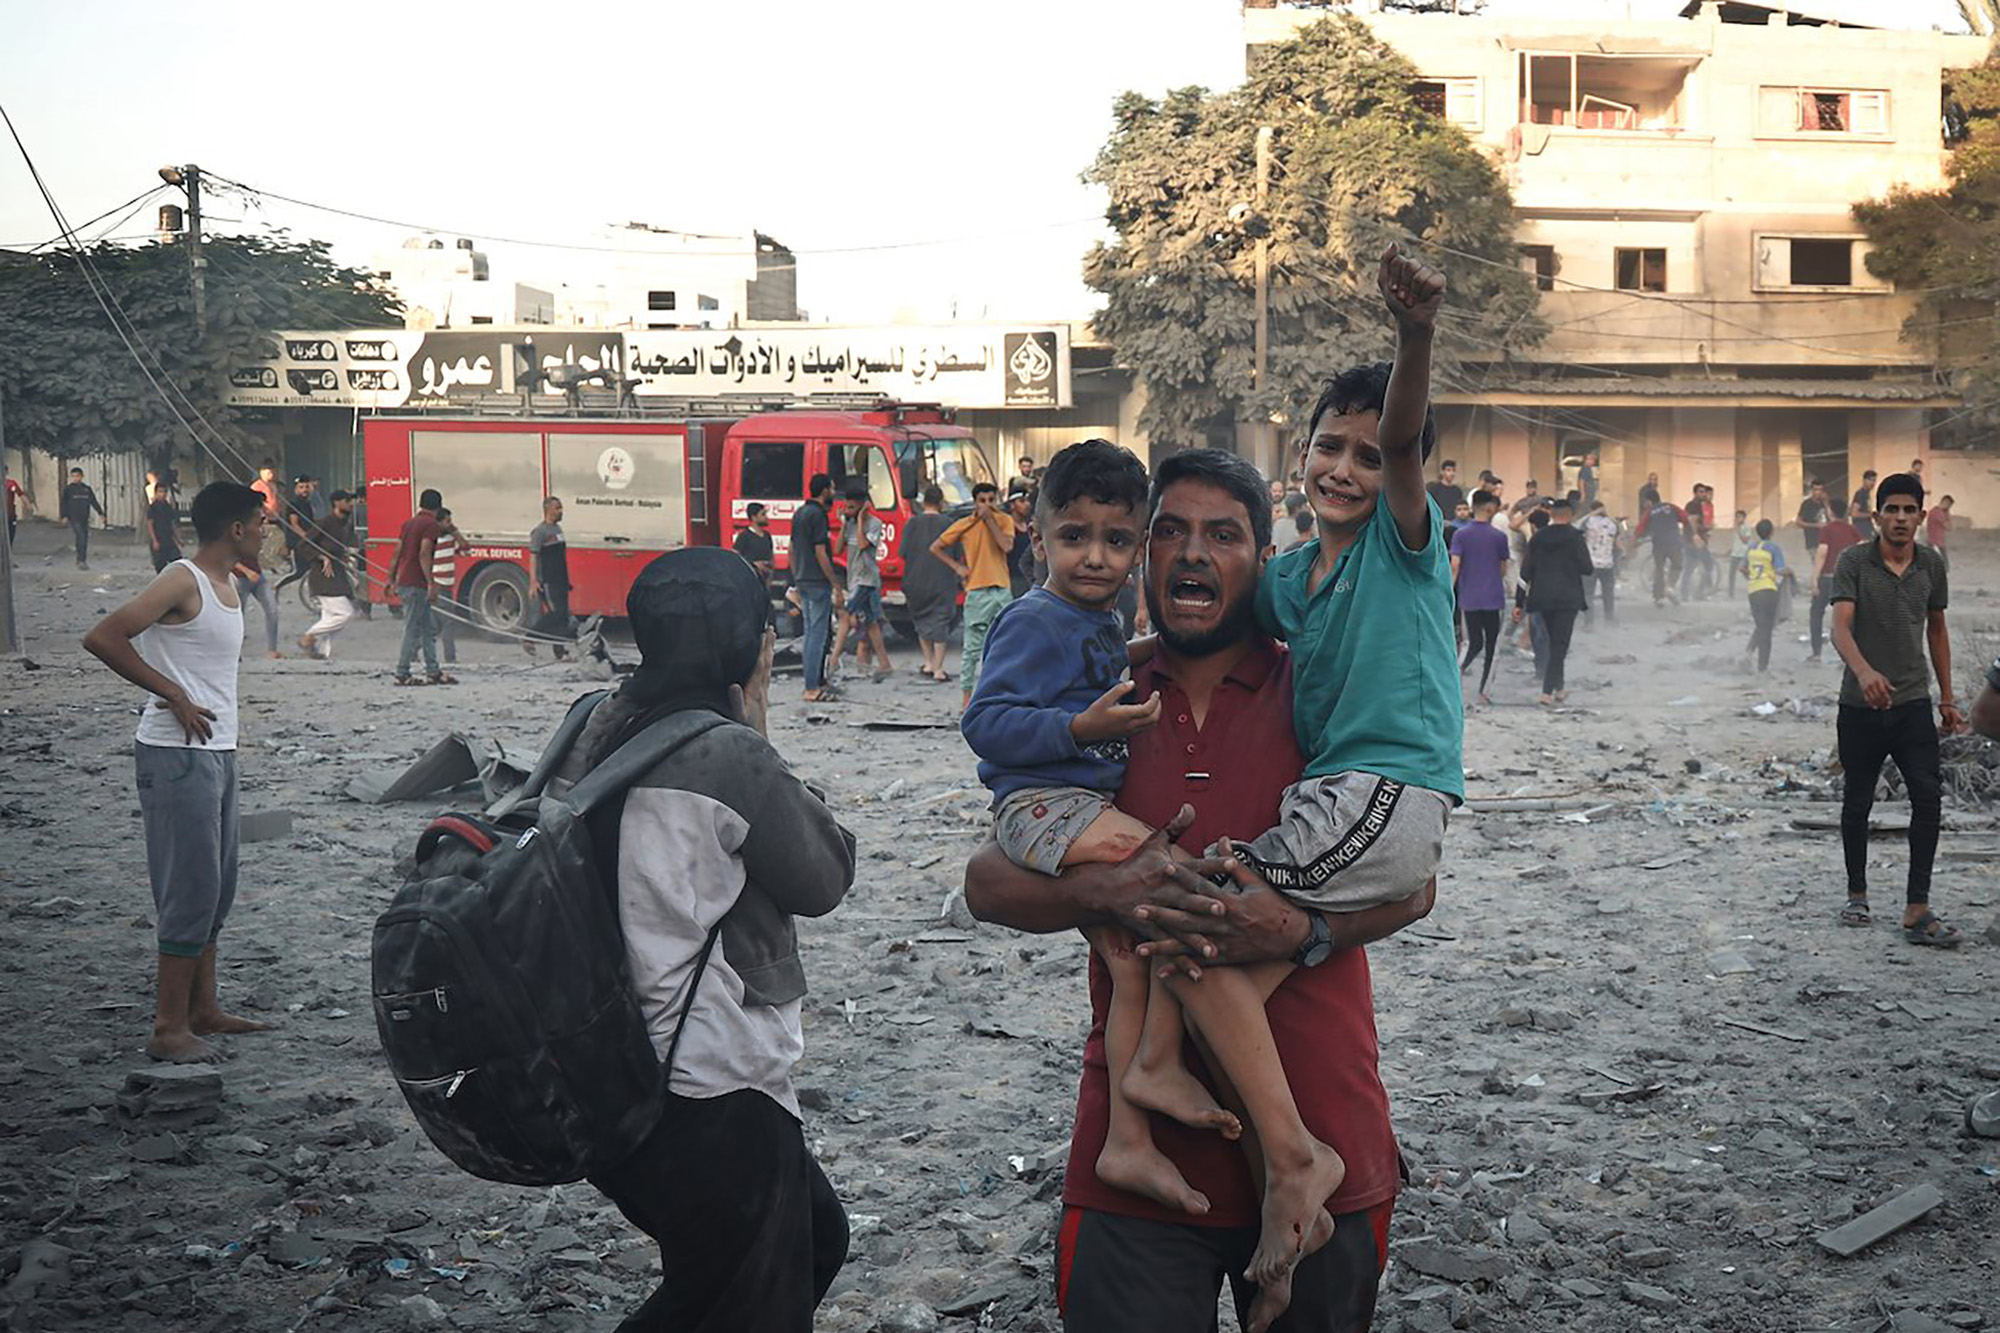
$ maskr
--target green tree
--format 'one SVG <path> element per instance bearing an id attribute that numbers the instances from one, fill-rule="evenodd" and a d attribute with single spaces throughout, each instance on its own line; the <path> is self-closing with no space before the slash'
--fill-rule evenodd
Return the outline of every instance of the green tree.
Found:
<path id="1" fill-rule="evenodd" d="M 2000 295 L 2000 62 L 1991 57 L 1980 66 L 1946 72 L 1943 118 L 1949 151 L 1946 185 L 1936 190 L 1892 189 L 1886 197 L 1855 204 L 1851 212 L 1873 245 L 1867 263 L 1871 272 L 1919 294 L 1916 308 L 1904 325 L 1905 338 L 1931 350 L 1966 400 L 1965 427 L 1977 429 L 2000 424 L 2000 336 L 1992 317 Z"/>
<path id="2" fill-rule="evenodd" d="M 193 410 L 176 395 L 175 406 L 192 421 L 197 410 L 239 452 L 260 446 L 219 398 L 231 370 L 268 354 L 274 331 L 301 328 L 377 327 L 400 323 L 400 304 L 363 272 L 335 264 L 323 242 L 251 237 L 214 237 L 206 243 L 206 333 L 196 337 L 188 255 L 183 245 L 97 245 L 84 251 L 90 266 L 130 324 L 127 330 L 155 377 L 191 400 Z M 73 252 L 0 256 L 0 395 L 5 397 L 8 441 L 71 457 L 137 451 L 159 464 L 188 446 L 187 432 L 153 388 L 95 297 Z"/>
<path id="3" fill-rule="evenodd" d="M 1084 279 L 1107 300 L 1094 326 L 1148 387 L 1142 426 L 1160 440 L 1189 445 L 1233 423 L 1300 413 L 1329 374 L 1351 362 L 1390 355 L 1394 337 L 1375 288 L 1376 263 L 1388 242 L 1399 241 L 1446 270 L 1452 287 L 1435 357 L 1439 385 L 1466 384 L 1469 364 L 1499 361 L 1543 336 L 1533 279 L 1519 268 L 1510 195 L 1493 164 L 1461 131 L 1417 106 L 1412 67 L 1354 18 L 1338 14 L 1308 26 L 1290 41 L 1261 50 L 1244 85 L 1222 94 L 1184 87 L 1157 101 L 1129 92 L 1115 102 L 1113 134 L 1084 178 L 1107 188 L 1114 242 L 1094 246 L 1085 259 Z M 1263 386 L 1252 386 L 1255 240 L 1261 227 L 1270 229 L 1269 374 Z M 1274 126 L 1274 159 L 1266 205 L 1255 207 L 1255 144 L 1259 125 Z"/>

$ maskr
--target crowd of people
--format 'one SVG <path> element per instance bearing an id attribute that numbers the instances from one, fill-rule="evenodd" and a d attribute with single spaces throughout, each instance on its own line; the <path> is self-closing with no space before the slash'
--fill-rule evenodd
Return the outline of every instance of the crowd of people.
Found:
<path id="1" fill-rule="evenodd" d="M 949 516 L 935 487 L 899 541 L 925 681 L 948 682 L 946 642 L 962 599 L 961 729 L 993 799 L 991 837 L 964 867 L 965 902 L 980 919 L 1024 932 L 1080 931 L 1089 944 L 1090 1012 L 1055 1257 L 1056 1298 L 1071 1332 L 1208 1325 L 1226 1281 L 1244 1327 L 1367 1328 L 1385 1263 L 1401 1168 L 1379 1065 L 1366 946 L 1431 912 L 1449 819 L 1464 799 L 1464 691 L 1489 701 L 1494 651 L 1505 640 L 1534 655 L 1542 703 L 1564 701 L 1566 657 L 1579 619 L 1614 616 L 1619 571 L 1645 542 L 1655 603 L 1714 596 L 1742 579 L 1761 669 L 1791 571 L 1772 522 L 1739 513 L 1726 561 L 1712 558 L 1713 491 L 1670 504 L 1649 479 L 1633 532 L 1607 511 L 1591 455 L 1570 490 L 1515 499 L 1489 470 L 1466 493 L 1449 458 L 1428 484 L 1430 352 L 1444 275 L 1391 249 L 1378 273 L 1397 356 L 1335 375 L 1312 408 L 1289 482 L 1273 484 L 1233 453 L 1189 449 L 1149 469 L 1115 444 L 1083 440 Z M 780 569 L 767 511 L 753 504 L 734 550 L 680 549 L 651 562 L 626 601 L 641 661 L 578 737 L 566 777 L 579 779 L 658 717 L 695 708 L 726 718 L 631 785 L 617 817 L 617 891 L 628 973 L 665 1073 L 665 1112 L 639 1150 L 589 1177 L 661 1250 L 661 1286 L 622 1328 L 807 1331 L 846 1254 L 846 1212 L 805 1141 L 791 1069 L 802 1051 L 805 977 L 793 919 L 835 910 L 854 881 L 855 840 L 768 741 L 772 596 Z M 260 1029 L 218 1002 L 215 956 L 237 887 L 237 675 L 248 601 L 261 606 L 268 653 L 278 653 L 276 588 L 303 577 L 321 608 L 299 646 L 326 657 L 354 609 L 354 497 L 265 469 L 256 486 L 218 481 L 193 497 L 194 555 L 181 556 L 168 522 L 151 534 L 157 577 L 89 632 L 86 648 L 148 695 L 133 748 L 158 933 L 152 1056 L 174 1062 L 217 1058 L 214 1037 Z M 1801 513 L 1816 601 L 1844 667 L 1836 738 L 1847 780 L 1841 815 L 1847 925 L 1869 925 L 1867 822 L 1878 772 L 1893 757 L 1912 799 L 1903 938 L 1948 949 L 1960 940 L 1928 902 L 1939 824 L 1938 739 L 1967 725 L 1953 692 L 1948 631 L 1947 526 L 1913 471 L 1882 478 L 1848 501 L 1815 490 Z M 789 593 L 802 617 L 806 701 L 831 702 L 845 671 L 889 678 L 880 559 L 887 537 L 866 493 L 817 475 L 792 518 Z M 454 595 L 457 534 L 440 491 L 427 488 L 401 531 L 387 580 L 404 612 L 397 684 L 447 684 L 435 610 Z M 573 635 L 563 501 L 549 495 L 531 537 L 529 648 Z M 2000 662 L 1971 719 L 2000 732 Z"/>

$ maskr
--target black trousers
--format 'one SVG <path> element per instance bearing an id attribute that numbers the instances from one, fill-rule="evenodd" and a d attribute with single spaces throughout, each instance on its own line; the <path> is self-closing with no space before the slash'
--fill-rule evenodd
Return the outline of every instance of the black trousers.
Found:
<path id="1" fill-rule="evenodd" d="M 529 633 L 538 639 L 566 642 L 573 640 L 574 636 L 569 605 L 570 587 L 554 587 L 544 584 L 540 589 L 542 613 L 529 627 Z"/>
<path id="2" fill-rule="evenodd" d="M 629 1159 L 590 1181 L 661 1247 L 662 1285 L 618 1327 L 619 1333 L 811 1333 L 814 1310 L 834 1281 L 846 1257 L 849 1235 L 845 1212 L 804 1141 L 801 1125 L 786 1110 L 761 1092 L 743 1090 L 708 1100 L 670 1095 L 661 1123 Z"/>
<path id="3" fill-rule="evenodd" d="M 1927 903 L 1941 824 L 1941 765 L 1937 730 L 1931 719 L 1931 703 L 1928 697 L 1882 710 L 1842 704 L 1837 713 L 1837 751 L 1844 773 L 1841 830 L 1849 896 L 1863 896 L 1867 891 L 1868 819 L 1874 803 L 1875 787 L 1886 759 L 1893 758 L 1903 779 L 1911 805 L 1907 899 L 1910 904 Z"/>
<path id="4" fill-rule="evenodd" d="M 1682 566 L 1683 556 L 1680 547 L 1662 547 L 1656 540 L 1652 551 L 1654 570 L 1652 595 L 1656 604 L 1662 604 L 1678 582 Z"/>
<path id="5" fill-rule="evenodd" d="M 1817 581 L 1809 612 L 1811 653 L 1815 658 L 1821 655 L 1824 638 L 1825 613 L 1830 603 L 1832 576 L 1824 573 Z"/>
<path id="6" fill-rule="evenodd" d="M 1485 694 L 1490 677 L 1494 655 L 1501 636 L 1500 610 L 1469 610 L 1462 613 L 1466 635 L 1466 650 L 1461 666 L 1461 674 L 1467 670 L 1476 655 L 1483 655 L 1483 663 L 1478 692 Z"/>
<path id="7" fill-rule="evenodd" d="M 1076 1208 L 1065 1214 L 1059 1248 L 1059 1294 L 1065 1333 L 1210 1333 L 1217 1327 L 1217 1293 L 1227 1279 L 1240 1322 L 1244 1321 L 1258 1288 L 1244 1275 L 1258 1240 L 1257 1227 L 1229 1228 L 1181 1225 Z M 1365 1333 L 1372 1320 L 1379 1288 L 1380 1262 L 1373 1210 L 1336 1216 L 1334 1235 L 1327 1245 L 1301 1261 L 1295 1271 L 1291 1307 L 1273 1324 L 1273 1333 Z"/>
<path id="8" fill-rule="evenodd" d="M 1546 610 L 1540 613 L 1544 624 L 1547 642 L 1543 680 L 1543 693 L 1553 694 L 1566 688 L 1565 672 L 1567 655 L 1572 642 L 1574 629 L 1579 611 L 1574 609 L 1561 610 Z"/>
<path id="9" fill-rule="evenodd" d="M 1768 668 L 1780 604 L 1780 594 L 1776 588 L 1749 592 L 1749 603 L 1753 621 L 1753 629 L 1750 641 L 1750 651 L 1756 654 L 1758 670 L 1762 671 Z M 1818 624 L 1816 600 L 1815 629 Z"/>
<path id="10" fill-rule="evenodd" d="M 88 517 L 80 518 L 73 518 L 69 520 L 74 542 L 76 560 L 79 566 L 87 564 L 90 533 Z"/>

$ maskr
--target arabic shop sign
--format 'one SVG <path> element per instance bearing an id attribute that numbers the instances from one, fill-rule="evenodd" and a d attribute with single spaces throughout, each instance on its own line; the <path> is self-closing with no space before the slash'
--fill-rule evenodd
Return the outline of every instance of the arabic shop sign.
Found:
<path id="1" fill-rule="evenodd" d="M 1068 326 L 932 325 L 928 326 L 801 326 L 708 330 L 627 332 L 627 372 L 639 379 L 639 394 L 702 397 L 749 393 L 783 394 L 876 393 L 902 400 L 964 408 L 1066 407 L 1072 404 Z"/>
<path id="2" fill-rule="evenodd" d="M 382 409 L 460 403 L 490 394 L 522 391 L 535 381 L 532 371 L 579 365 L 584 371 L 621 371 L 626 350 L 622 333 L 569 328 L 483 329 L 461 331 L 369 330 L 277 334 L 269 359 L 235 367 L 230 373 L 224 401 L 237 406 L 278 407 L 318 406 Z M 535 391 L 554 394 L 546 384 Z"/>
<path id="3" fill-rule="evenodd" d="M 224 400 L 236 406 L 388 409 L 460 404 L 498 393 L 560 393 L 531 372 L 570 366 L 629 374 L 640 396 L 703 398 L 753 394 L 804 398 L 827 394 L 868 394 L 958 408 L 1067 407 L 1073 404 L 1068 325 L 799 325 L 717 330 L 607 331 L 554 327 L 433 331 L 367 330 L 280 333 L 268 358 L 232 368 Z"/>

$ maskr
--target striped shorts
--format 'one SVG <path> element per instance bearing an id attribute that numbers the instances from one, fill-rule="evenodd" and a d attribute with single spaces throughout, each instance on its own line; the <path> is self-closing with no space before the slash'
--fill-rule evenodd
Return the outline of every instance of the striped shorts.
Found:
<path id="1" fill-rule="evenodd" d="M 1210 849 L 1210 856 L 1231 852 L 1286 897 L 1306 907 L 1332 912 L 1353 912 L 1408 898 L 1430 881 L 1440 861 L 1451 800 L 1443 794 L 1368 773 L 1352 771 L 1298 781 L 1283 793 L 1278 825 L 1248 843 L 1228 840 Z"/>

